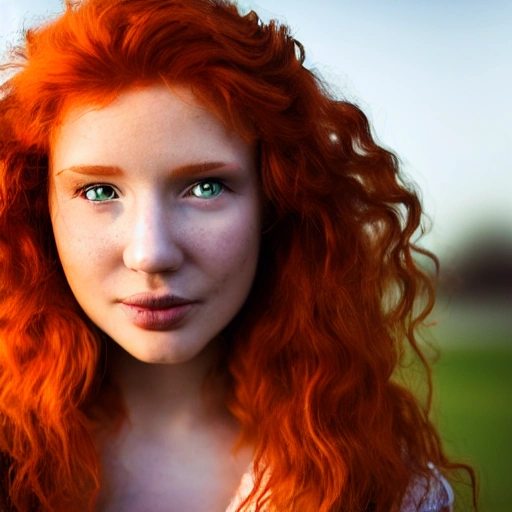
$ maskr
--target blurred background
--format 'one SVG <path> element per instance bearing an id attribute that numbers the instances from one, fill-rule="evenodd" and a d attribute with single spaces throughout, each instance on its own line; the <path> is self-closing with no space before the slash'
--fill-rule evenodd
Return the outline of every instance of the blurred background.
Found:
<path id="1" fill-rule="evenodd" d="M 418 185 L 429 220 L 430 232 L 420 243 L 437 254 L 441 261 L 441 277 L 438 304 L 432 316 L 431 333 L 442 351 L 434 373 L 437 387 L 434 415 L 450 453 L 477 467 L 481 485 L 481 511 L 486 512 L 510 512 L 512 508 L 512 258 L 512 0 L 317 0 L 240 0 L 242 11 L 256 10 L 265 21 L 275 18 L 291 26 L 293 35 L 306 47 L 306 66 L 316 71 L 330 84 L 335 94 L 359 105 L 369 118 L 378 142 L 399 154 L 404 172 Z M 0 0 L 0 53 L 20 38 L 20 30 L 62 11 L 60 0 Z"/>

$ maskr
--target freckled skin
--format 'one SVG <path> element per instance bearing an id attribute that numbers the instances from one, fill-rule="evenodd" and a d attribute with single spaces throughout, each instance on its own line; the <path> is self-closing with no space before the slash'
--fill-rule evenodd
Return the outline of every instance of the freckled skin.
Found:
<path id="1" fill-rule="evenodd" d="M 260 238 L 260 205 L 255 153 L 255 148 L 227 130 L 217 117 L 198 104 L 191 92 L 184 88 L 172 89 L 157 85 L 148 88 L 128 91 L 107 107 L 71 110 L 56 135 L 52 150 L 49 200 L 54 234 L 61 262 L 71 288 L 81 306 L 92 321 L 135 358 L 145 362 L 176 363 L 192 359 L 231 321 L 245 301 L 252 285 L 257 263 Z M 194 303 L 180 323 L 165 330 L 148 330 L 135 325 L 123 311 L 120 301 L 130 296 L 145 292 L 180 295 Z M 198 197 L 191 192 L 199 180 L 221 179 L 226 185 L 220 194 L 210 197 Z M 83 166 L 115 166 L 118 172 L 106 170 L 102 176 L 91 175 Z M 199 175 L 196 171 L 205 162 L 221 163 L 220 167 Z M 86 195 L 82 187 L 103 185 L 103 190 L 95 188 Z M 196 167 L 195 172 L 177 172 L 185 166 Z M 115 193 L 115 197 L 103 201 L 107 193 Z M 102 200 L 91 200 L 95 193 Z M 79 172 L 68 169 L 82 166 Z"/>

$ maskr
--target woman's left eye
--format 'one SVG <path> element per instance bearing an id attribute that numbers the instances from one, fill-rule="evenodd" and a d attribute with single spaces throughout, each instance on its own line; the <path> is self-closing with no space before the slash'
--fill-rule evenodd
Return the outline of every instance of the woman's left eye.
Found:
<path id="1" fill-rule="evenodd" d="M 225 187 L 221 182 L 214 180 L 205 180 L 193 186 L 190 190 L 190 194 L 196 197 L 201 199 L 205 199 L 214 198 L 218 196 L 224 191 Z"/>
<path id="2" fill-rule="evenodd" d="M 96 185 L 90 186 L 84 188 L 80 191 L 80 195 L 85 199 L 89 201 L 96 202 L 108 201 L 114 199 L 118 198 L 116 191 L 112 186 L 108 185 Z"/>

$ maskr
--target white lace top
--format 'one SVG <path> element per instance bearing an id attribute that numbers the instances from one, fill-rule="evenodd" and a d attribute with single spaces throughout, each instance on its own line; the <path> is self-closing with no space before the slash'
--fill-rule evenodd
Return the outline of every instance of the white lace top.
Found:
<path id="1" fill-rule="evenodd" d="M 440 474 L 433 464 L 428 464 L 433 474 L 429 482 L 425 479 L 417 479 L 411 483 L 402 503 L 401 512 L 439 512 L 446 509 L 453 511 L 454 494 L 451 487 L 447 480 Z M 253 488 L 254 484 L 254 476 L 252 464 L 243 477 L 237 492 L 227 509 L 226 512 L 236 512 L 237 508 L 241 503 L 249 494 Z M 250 507 L 250 512 L 266 512 L 264 511 L 256 511 L 255 507 Z M 426 493 L 429 483 L 430 487 L 427 494 Z"/>

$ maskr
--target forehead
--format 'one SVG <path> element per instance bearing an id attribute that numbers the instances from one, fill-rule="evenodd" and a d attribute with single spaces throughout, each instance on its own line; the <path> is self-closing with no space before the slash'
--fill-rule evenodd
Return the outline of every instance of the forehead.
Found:
<path id="1" fill-rule="evenodd" d="M 184 155 L 191 152 L 206 156 L 211 153 L 221 156 L 226 152 L 236 154 L 246 150 L 244 142 L 237 135 L 226 127 L 222 120 L 200 103 L 188 87 L 168 87 L 160 84 L 147 87 L 131 89 L 122 93 L 106 106 L 79 106 L 68 109 L 53 136 L 51 146 L 52 162 L 71 156 L 80 163 L 93 159 L 107 159 L 119 154 L 135 156 L 142 151 L 153 156 L 166 155 L 175 157 L 185 145 L 187 150 L 180 152 Z"/>
<path id="2" fill-rule="evenodd" d="M 190 90 L 179 88 L 169 90 L 166 86 L 156 86 L 130 90 L 122 94 L 105 107 L 90 106 L 78 107 L 70 110 L 56 133 L 50 155 L 50 176 L 52 187 L 57 176 L 69 176 L 63 171 L 75 169 L 116 169 L 126 184 L 167 183 L 171 176 L 176 177 L 179 169 L 203 169 L 203 165 L 229 166 L 246 170 L 256 181 L 259 174 L 256 155 L 256 144 L 247 142 L 234 132 L 229 130 L 217 116 L 198 102 Z"/>
<path id="3" fill-rule="evenodd" d="M 116 128 L 112 135 L 122 132 L 127 132 L 129 128 L 142 130 L 166 120 L 168 124 L 182 122 L 187 117 L 203 115 L 209 115 L 199 103 L 189 88 L 181 87 L 168 88 L 164 85 L 156 84 L 151 86 L 134 88 L 124 91 L 118 95 L 101 103 L 89 103 L 85 100 L 75 101 L 66 105 L 61 114 L 54 131 L 55 139 L 74 133 L 78 133 L 82 130 L 99 129 L 106 127 Z M 165 112 L 165 116 L 155 116 Z"/>

